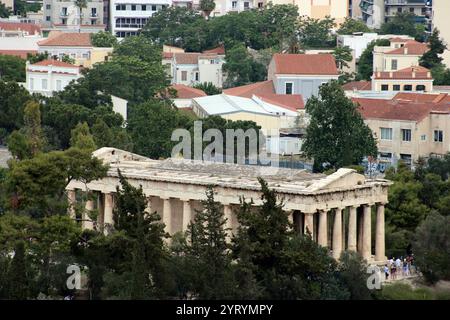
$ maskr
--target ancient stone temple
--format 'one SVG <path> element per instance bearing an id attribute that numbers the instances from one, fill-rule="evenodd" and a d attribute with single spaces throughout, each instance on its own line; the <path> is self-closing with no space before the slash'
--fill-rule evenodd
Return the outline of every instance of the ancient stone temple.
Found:
<path id="1" fill-rule="evenodd" d="M 384 207 L 388 198 L 389 181 L 380 179 L 367 179 L 362 175 L 351 169 L 341 169 L 330 175 L 308 173 L 304 170 L 284 169 L 186 160 L 180 159 L 154 160 L 118 149 L 110 148 L 101 148 L 93 154 L 110 167 L 106 178 L 86 184 L 80 181 L 71 181 L 66 188 L 68 192 L 70 203 L 75 203 L 78 194 L 89 191 L 97 194 L 96 201 L 90 200 L 86 202 L 86 210 L 99 210 L 98 220 L 94 222 L 83 216 L 82 220 L 83 228 L 93 228 L 94 224 L 101 229 L 113 223 L 114 195 L 119 184 L 118 168 L 131 184 L 137 187 L 141 185 L 148 199 L 148 211 L 155 211 L 160 214 L 169 234 L 185 230 L 196 212 L 202 209 L 201 201 L 205 199 L 205 190 L 208 185 L 213 185 L 216 193 L 215 200 L 223 205 L 224 214 L 229 228 L 235 231 L 238 223 L 233 210 L 239 205 L 242 195 L 247 199 L 253 199 L 255 207 L 261 205 L 260 183 L 256 180 L 259 175 L 266 180 L 270 188 L 275 190 L 284 202 L 284 208 L 294 225 L 296 231 L 301 233 L 309 232 L 320 245 L 330 248 L 333 257 L 338 258 L 343 250 L 352 250 L 360 252 L 365 259 L 379 261 L 385 260 Z"/>

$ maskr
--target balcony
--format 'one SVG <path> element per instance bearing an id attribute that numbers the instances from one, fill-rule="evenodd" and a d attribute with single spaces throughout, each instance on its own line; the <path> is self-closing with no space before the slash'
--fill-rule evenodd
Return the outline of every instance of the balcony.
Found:
<path id="1" fill-rule="evenodd" d="M 403 5 L 416 6 L 425 6 L 427 1 L 423 0 L 385 0 L 385 5 L 388 6 L 399 6 Z"/>
<path id="2" fill-rule="evenodd" d="M 63 11 L 61 12 L 60 13 L 60 17 L 68 17 L 68 15 L 69 15 L 67 11 Z"/>

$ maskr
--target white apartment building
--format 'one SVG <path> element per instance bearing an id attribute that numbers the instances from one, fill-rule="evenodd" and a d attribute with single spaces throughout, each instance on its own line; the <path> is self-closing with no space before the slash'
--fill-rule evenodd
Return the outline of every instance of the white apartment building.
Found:
<path id="1" fill-rule="evenodd" d="M 129 36 L 137 35 L 140 29 L 144 27 L 150 17 L 156 12 L 172 4 L 172 0 L 110 0 L 110 31 L 119 38 L 123 38 Z"/>
<path id="2" fill-rule="evenodd" d="M 263 8 L 267 0 L 215 0 L 216 5 L 214 10 L 211 14 L 211 16 L 218 16 L 226 14 L 229 12 L 240 12 L 257 8 Z"/>
<path id="3" fill-rule="evenodd" d="M 443 53 L 444 62 L 448 68 L 450 68 L 450 18 L 449 20 L 450 14 L 450 0 L 433 0 L 432 7 L 432 29 L 437 28 L 440 32 L 441 37 L 447 45 L 447 50 Z"/>
<path id="4" fill-rule="evenodd" d="M 105 28 L 103 17 L 104 5 L 103 0 L 87 0 L 87 4 L 86 8 L 82 8 L 81 17 L 80 16 L 79 8 L 75 5 L 75 0 L 43 0 L 43 20 L 42 24 L 44 29 L 51 29 L 56 28 L 61 29 L 85 29 L 85 26 L 91 26 L 90 29 L 94 28 L 101 30 Z"/>
<path id="5" fill-rule="evenodd" d="M 222 66 L 225 61 L 225 57 L 223 54 L 211 53 L 191 53 L 179 52 L 171 53 L 165 52 L 162 63 L 167 66 L 167 72 L 171 79 L 171 84 L 180 84 L 190 86 L 201 83 L 210 82 L 215 86 L 222 89 L 224 78 Z"/>
<path id="6" fill-rule="evenodd" d="M 26 89 L 31 93 L 39 93 L 46 96 L 52 96 L 54 92 L 61 91 L 73 80 L 75 80 L 81 77 L 80 67 L 67 63 L 55 60 L 45 60 L 34 64 L 26 63 Z"/>

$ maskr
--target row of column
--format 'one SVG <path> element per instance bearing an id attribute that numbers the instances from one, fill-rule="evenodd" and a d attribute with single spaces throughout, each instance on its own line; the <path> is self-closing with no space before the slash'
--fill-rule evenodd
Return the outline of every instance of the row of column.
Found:
<path id="1" fill-rule="evenodd" d="M 362 206 L 362 213 L 360 219 L 360 224 L 358 228 L 358 207 L 354 206 L 349 207 L 348 233 L 347 236 L 347 250 L 360 252 L 365 259 L 372 259 L 371 245 L 372 241 L 371 211 L 372 205 L 367 204 Z M 329 243 L 328 234 L 328 212 L 323 209 L 313 213 L 303 213 L 304 217 L 303 232 L 309 232 L 314 240 L 315 238 L 318 244 L 324 247 L 328 247 Z M 331 237 L 331 248 L 333 257 L 338 259 L 345 248 L 345 227 L 342 222 L 344 208 L 333 208 L 334 216 Z M 384 203 L 379 203 L 376 207 L 375 257 L 375 261 L 380 261 L 385 260 L 385 246 Z M 97 221 L 101 226 L 113 224 L 113 194 L 109 193 L 102 193 L 100 197 L 99 210 L 99 217 Z M 165 229 L 169 234 L 173 233 L 172 198 L 161 198 L 162 202 L 162 212 L 159 212 L 165 225 Z M 182 216 L 181 231 L 186 231 L 190 222 L 193 218 L 192 200 L 186 199 L 180 199 L 182 202 Z M 87 215 L 88 212 L 94 210 L 95 205 L 93 200 L 87 200 L 85 206 L 85 211 L 82 217 L 82 229 L 94 229 L 94 223 Z M 230 204 L 223 204 L 224 214 L 226 219 L 226 223 L 225 227 L 230 235 L 233 228 L 233 216 L 232 209 Z M 75 218 L 74 204 L 76 201 L 75 190 L 68 190 L 68 197 L 70 205 L 69 210 L 70 214 Z M 149 199 L 146 211 L 149 212 L 157 211 L 152 207 L 152 203 Z M 314 218 L 316 214 L 318 219 L 317 236 L 315 235 Z M 293 222 L 293 216 L 291 213 L 290 217 Z"/>
<path id="2" fill-rule="evenodd" d="M 367 204 L 362 206 L 363 210 L 362 215 L 360 218 L 359 234 L 357 233 L 358 227 L 358 207 L 354 206 L 349 207 L 348 229 L 347 240 L 347 250 L 360 252 L 365 259 L 372 259 L 372 214 L 371 216 L 372 205 Z M 312 239 L 317 239 L 317 243 L 324 247 L 328 247 L 328 212 L 320 209 L 317 213 L 308 213 L 304 213 L 304 223 L 303 232 L 311 233 Z M 331 248 L 333 257 L 338 259 L 345 248 L 345 227 L 342 222 L 343 220 L 343 212 L 345 208 L 333 208 L 334 216 L 331 235 Z M 375 244 L 375 261 L 381 261 L 385 260 L 385 222 L 384 203 L 379 203 L 376 207 L 376 221 Z M 317 237 L 315 234 L 314 218 L 314 214 L 318 215 Z"/>

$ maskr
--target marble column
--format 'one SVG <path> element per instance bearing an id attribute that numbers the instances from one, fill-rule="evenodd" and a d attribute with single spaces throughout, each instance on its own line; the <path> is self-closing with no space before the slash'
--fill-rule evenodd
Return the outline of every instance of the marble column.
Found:
<path id="1" fill-rule="evenodd" d="M 89 216 L 88 217 L 88 212 L 94 210 L 94 201 L 92 200 L 87 200 L 85 205 L 85 209 L 82 215 L 82 229 L 86 229 L 93 230 L 93 222 Z"/>
<path id="2" fill-rule="evenodd" d="M 224 218 L 226 219 L 225 226 L 226 231 L 228 236 L 232 236 L 231 235 L 233 231 L 232 226 L 232 209 L 230 205 L 229 204 L 225 204 L 224 206 L 223 204 L 224 212 Z"/>
<path id="3" fill-rule="evenodd" d="M 312 239 L 314 239 L 314 213 L 304 213 L 305 218 L 304 233 L 306 235 L 308 231 L 310 234 Z"/>
<path id="4" fill-rule="evenodd" d="M 147 202 L 146 206 L 145 211 L 147 214 L 150 214 L 154 212 L 152 208 L 151 197 L 147 197 Z"/>
<path id="5" fill-rule="evenodd" d="M 324 247 L 328 247 L 328 238 L 327 240 L 328 235 L 328 233 L 327 211 L 323 210 L 320 210 L 319 214 L 319 218 L 318 237 L 318 244 Z"/>
<path id="6" fill-rule="evenodd" d="M 182 231 L 185 232 L 187 231 L 189 223 L 190 223 L 192 216 L 191 218 L 192 213 L 191 204 L 189 200 L 182 200 L 183 202 L 183 208 L 182 227 Z"/>
<path id="7" fill-rule="evenodd" d="M 376 226 L 375 252 L 375 260 L 378 261 L 383 261 L 386 259 L 385 254 L 385 207 L 383 203 L 379 203 L 377 207 Z"/>
<path id="8" fill-rule="evenodd" d="M 76 203 L 76 194 L 75 190 L 69 190 L 67 191 L 68 203 L 68 211 L 70 218 L 75 219 L 76 219 L 75 207 Z"/>
<path id="9" fill-rule="evenodd" d="M 342 251 L 342 208 L 336 208 L 335 211 L 333 229 L 332 253 L 334 259 L 339 259 L 340 256 Z"/>
<path id="10" fill-rule="evenodd" d="M 112 226 L 113 224 L 113 197 L 111 193 L 104 193 L 104 219 L 103 221 L 105 226 L 108 225 Z"/>
<path id="11" fill-rule="evenodd" d="M 170 198 L 162 198 L 163 200 L 163 215 L 162 219 L 164 224 L 165 224 L 165 232 L 169 233 L 170 235 L 172 232 L 172 209 L 171 202 Z"/>
<path id="12" fill-rule="evenodd" d="M 349 213 L 348 232 L 348 241 L 347 245 L 349 251 L 356 251 L 357 249 L 357 207 L 353 206 L 352 205 L 349 209 Z"/>
<path id="13" fill-rule="evenodd" d="M 368 259 L 372 258 L 371 257 L 371 205 L 364 205 L 363 218 L 363 237 L 362 250 L 362 254 L 363 258 Z"/>

